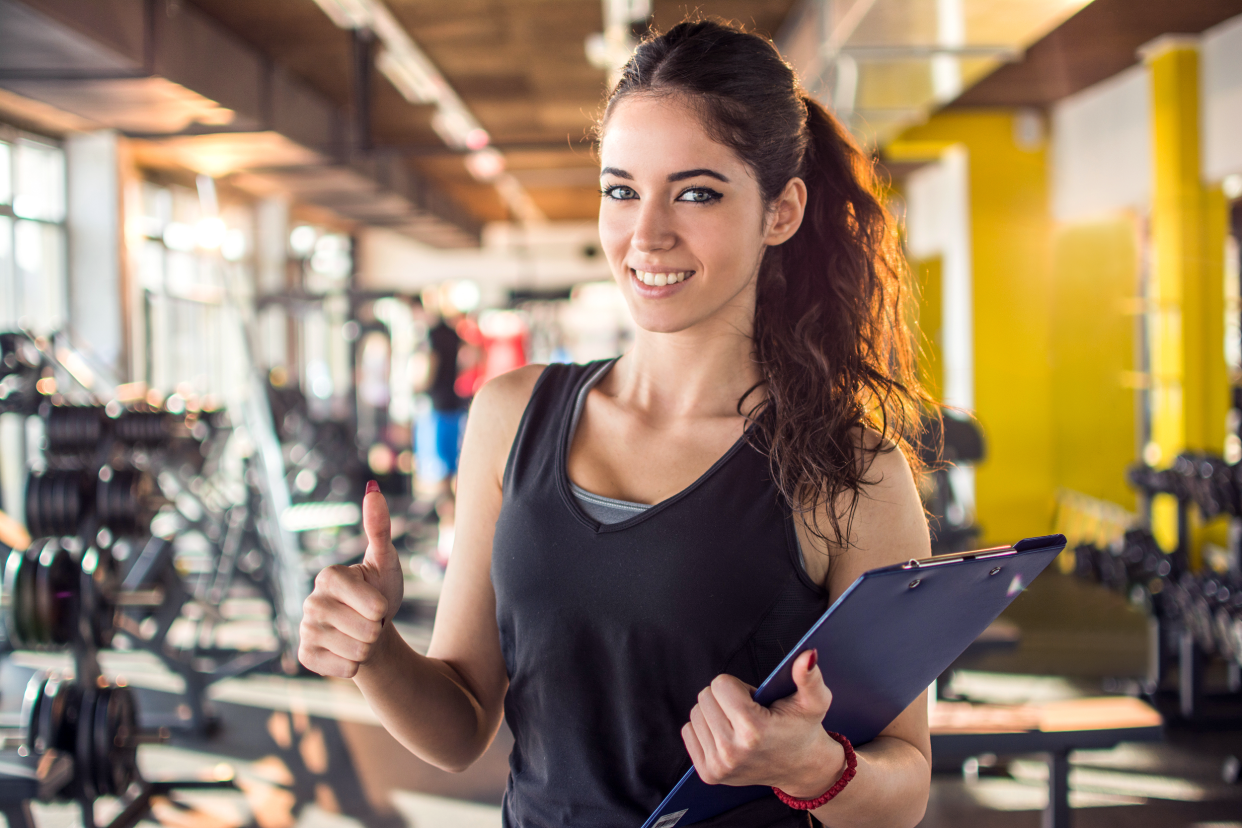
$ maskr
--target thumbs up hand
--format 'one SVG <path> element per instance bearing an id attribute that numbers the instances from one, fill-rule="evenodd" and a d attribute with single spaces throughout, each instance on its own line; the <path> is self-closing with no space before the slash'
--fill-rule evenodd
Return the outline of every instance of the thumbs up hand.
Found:
<path id="1" fill-rule="evenodd" d="M 375 653 L 380 636 L 400 606 L 403 595 L 403 576 L 395 548 L 391 540 L 391 527 L 387 504 L 376 483 L 370 481 L 363 502 L 363 527 L 368 539 L 368 545 L 362 562 L 351 566 L 332 566 L 324 568 L 315 579 L 315 588 L 304 604 L 299 640 L 299 659 L 307 668 L 326 676 L 352 678 Z"/>
<path id="2" fill-rule="evenodd" d="M 362 563 L 357 566 L 366 583 L 380 592 L 387 604 L 384 621 L 390 621 L 400 607 L 404 591 L 404 579 L 397 553 L 391 539 L 391 522 L 386 501 L 375 481 L 369 481 L 363 501 L 362 511 L 363 527 L 369 542 Z"/>

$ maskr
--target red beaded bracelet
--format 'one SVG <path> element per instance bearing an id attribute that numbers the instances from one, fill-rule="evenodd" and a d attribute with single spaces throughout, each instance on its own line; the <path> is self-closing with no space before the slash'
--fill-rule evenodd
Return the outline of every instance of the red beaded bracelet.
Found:
<path id="1" fill-rule="evenodd" d="M 794 797 L 775 787 L 771 789 L 779 799 L 790 808 L 810 811 L 818 808 L 830 801 L 843 790 L 856 773 L 857 761 L 855 751 L 847 738 L 839 733 L 828 731 L 828 735 L 841 744 L 844 750 L 846 762 L 846 767 L 839 779 L 822 795 L 814 799 L 802 799 Z"/>

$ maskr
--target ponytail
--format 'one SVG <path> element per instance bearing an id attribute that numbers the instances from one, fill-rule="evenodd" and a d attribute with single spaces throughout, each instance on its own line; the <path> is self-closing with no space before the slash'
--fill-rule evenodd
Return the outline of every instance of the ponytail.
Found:
<path id="1" fill-rule="evenodd" d="M 815 100 L 802 94 L 807 142 L 801 173 L 807 188 L 807 207 L 800 230 L 783 245 L 768 250 L 760 275 L 753 337 L 767 395 L 751 409 L 770 457 L 775 482 L 792 504 L 809 516 L 808 527 L 822 538 L 844 547 L 850 536 L 850 520 L 876 454 L 902 448 L 917 473 L 920 455 L 911 449 L 918 435 L 920 403 L 930 402 L 917 382 L 911 338 L 902 307 L 908 296 L 908 273 L 893 220 L 879 199 L 871 160 L 863 155 L 842 125 Z M 818 525 L 818 516 L 825 505 L 831 535 Z M 859 432 L 865 428 L 877 433 L 879 439 L 868 439 Z"/>

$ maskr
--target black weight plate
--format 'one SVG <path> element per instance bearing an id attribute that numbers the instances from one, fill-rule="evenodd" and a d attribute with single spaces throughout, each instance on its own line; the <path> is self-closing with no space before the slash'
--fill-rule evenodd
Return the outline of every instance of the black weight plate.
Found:
<path id="1" fill-rule="evenodd" d="M 92 711 L 91 728 L 93 732 L 91 742 L 92 746 L 91 761 L 89 768 L 96 789 L 102 797 L 113 793 L 110 785 L 111 735 L 109 731 L 108 712 L 109 704 L 114 688 L 109 685 L 97 689 Z"/>
<path id="2" fill-rule="evenodd" d="M 33 748 L 36 754 L 41 754 L 50 749 L 63 750 L 68 747 L 65 743 L 67 735 L 67 707 L 71 696 L 70 687 L 74 682 L 54 677 L 49 679 L 43 688 L 42 699 L 36 714 L 38 722 Z"/>
<path id="3" fill-rule="evenodd" d="M 118 795 L 124 792 L 132 778 L 130 770 L 135 764 L 136 747 L 128 744 L 135 734 L 132 698 L 126 687 L 111 687 L 99 688 L 95 703 L 94 729 L 93 738 L 94 777 L 96 788 L 100 795 Z"/>
<path id="4" fill-rule="evenodd" d="M 17 627 L 20 637 L 26 646 L 31 647 L 36 645 L 43 639 L 39 634 L 35 593 L 38 555 L 43 545 L 43 541 L 35 541 L 24 553 L 24 559 L 18 574 L 16 585 L 15 604 L 17 611 Z"/>
<path id="5" fill-rule="evenodd" d="M 26 481 L 25 504 L 26 525 L 32 536 L 37 537 L 44 534 L 41 530 L 40 497 L 40 491 L 42 483 L 42 478 L 33 474 L 29 474 Z"/>
<path id="6" fill-rule="evenodd" d="M 73 475 L 67 474 L 60 474 L 59 478 L 61 482 L 60 491 L 60 521 L 58 535 L 65 535 L 74 534 L 77 529 L 76 522 L 73 511 L 73 491 L 78 487 Z"/>
<path id="7" fill-rule="evenodd" d="M 55 480 L 53 476 L 46 474 L 42 477 L 40 489 L 40 511 L 41 527 L 40 536 L 50 536 L 55 532 L 53 508 L 54 510 L 54 484 Z"/>
<path id="8" fill-rule="evenodd" d="M 121 499 L 123 487 L 120 483 L 123 478 L 123 472 L 114 472 L 113 478 L 107 484 L 107 526 L 119 535 L 124 529 L 120 519 L 119 503 Z"/>
<path id="9" fill-rule="evenodd" d="M 47 523 L 48 527 L 47 535 L 54 535 L 61 534 L 64 521 L 64 480 L 60 475 L 49 474 Z"/>
<path id="10" fill-rule="evenodd" d="M 56 490 L 58 494 L 57 507 L 57 526 L 56 535 L 65 535 L 70 534 L 74 531 L 71 511 L 70 494 L 73 483 L 68 475 L 60 474 L 56 476 L 59 484 Z"/>
<path id="11" fill-rule="evenodd" d="M 84 799 L 93 800 L 100 794 L 95 783 L 94 752 L 94 729 L 95 709 L 98 690 L 89 684 L 82 688 L 82 694 L 78 705 L 79 713 L 74 740 L 75 748 L 74 788 L 77 795 Z"/>
<path id="12" fill-rule="evenodd" d="M 21 722 L 25 731 L 24 740 L 28 749 L 32 748 L 39 735 L 39 710 L 42 701 L 44 688 L 47 681 L 47 676 L 46 672 L 38 671 L 28 680 L 23 697 L 21 713 Z"/>
<path id="13" fill-rule="evenodd" d="M 42 474 L 37 479 L 38 483 L 36 491 L 37 498 L 34 504 L 36 510 L 37 530 L 32 529 L 33 537 L 43 537 L 51 534 L 50 522 L 51 492 L 51 479 Z"/>
<path id="14" fill-rule="evenodd" d="M 51 596 L 51 612 L 48 617 L 49 642 L 54 645 L 62 646 L 72 643 L 79 615 L 81 581 L 79 572 L 80 568 L 68 551 L 60 547 L 54 557 L 47 575 Z"/>
<path id="15" fill-rule="evenodd" d="M 46 514 L 46 480 L 41 476 L 31 475 L 28 480 L 27 505 L 27 511 L 28 529 L 33 537 L 45 536 Z"/>
<path id="16" fill-rule="evenodd" d="M 92 547 L 83 557 L 83 566 L 79 568 L 81 617 L 87 618 L 91 637 L 96 647 L 105 648 L 110 646 L 115 628 L 115 603 L 113 599 L 116 589 L 116 578 L 114 564 L 109 552 Z M 94 559 L 93 569 L 85 564 Z"/>
<path id="17" fill-rule="evenodd" d="M 39 529 L 36 536 L 43 537 L 51 535 L 54 530 L 52 524 L 53 493 L 52 491 L 54 479 L 47 473 L 39 477 L 38 498 L 37 502 Z"/>
<path id="18" fill-rule="evenodd" d="M 114 471 L 111 479 L 106 482 L 101 481 L 99 485 L 99 495 L 97 499 L 101 502 L 103 509 L 100 520 L 114 532 L 119 533 L 120 528 L 117 521 L 116 506 L 119 471 Z"/>
<path id="19" fill-rule="evenodd" d="M 113 530 L 110 514 L 110 497 L 113 478 L 101 479 L 96 483 L 95 493 L 96 507 L 96 516 L 101 525 Z M 113 477 L 117 472 L 112 471 Z"/>
<path id="20" fill-rule="evenodd" d="M 96 756 L 106 759 L 101 767 L 105 772 L 105 777 L 99 780 L 99 790 L 114 795 L 122 795 L 137 777 L 137 747 L 134 743 L 137 732 L 137 714 L 133 695 L 128 687 L 112 687 L 107 694 L 107 701 L 104 713 L 106 743 L 102 752 L 96 740 Z M 94 739 L 99 740 L 101 732 L 97 730 Z"/>
<path id="21" fill-rule="evenodd" d="M 51 474 L 47 474 L 43 487 L 43 505 L 44 535 L 49 536 L 57 533 L 58 521 L 57 509 L 58 499 L 58 478 Z"/>
<path id="22" fill-rule="evenodd" d="M 82 487 L 80 479 L 75 475 L 66 479 L 65 488 L 66 517 L 65 534 L 76 534 L 80 526 L 82 515 Z"/>
<path id="23" fill-rule="evenodd" d="M 54 743 L 58 750 L 71 754 L 75 751 L 77 726 L 81 711 L 82 685 L 74 679 L 63 683 L 60 695 L 64 698 L 63 706 L 64 714 L 60 719 L 60 729 L 54 737 Z"/>
<path id="24" fill-rule="evenodd" d="M 52 540 L 48 540 L 43 543 L 34 566 L 34 611 L 36 620 L 33 632 L 36 644 L 42 646 L 51 644 L 51 629 L 53 621 L 55 598 L 54 589 L 51 583 L 51 569 L 57 552 L 61 551 L 59 544 Z"/>
<path id="25" fill-rule="evenodd" d="M 19 593 L 17 586 L 20 570 L 24 564 L 24 551 L 15 549 L 10 551 L 5 564 L 4 575 L 4 621 L 8 640 L 11 649 L 22 649 L 25 645 L 19 621 L 20 615 L 18 608 L 20 602 Z"/>

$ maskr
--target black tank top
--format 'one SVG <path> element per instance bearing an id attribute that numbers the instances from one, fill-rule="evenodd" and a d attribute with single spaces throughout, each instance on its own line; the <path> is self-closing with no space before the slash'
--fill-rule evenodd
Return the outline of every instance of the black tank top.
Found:
<path id="1" fill-rule="evenodd" d="M 506 828 L 638 828 L 691 764 L 680 735 L 699 692 L 722 672 L 757 686 L 827 607 L 827 593 L 809 579 L 801 565 L 790 508 L 771 481 L 767 457 L 744 436 L 690 487 L 629 520 L 604 526 L 583 513 L 572 494 L 567 469 L 569 427 L 577 391 L 599 364 L 548 366 L 536 384 L 515 439 L 504 475 L 502 508 L 494 537 L 492 573 L 501 646 L 510 681 L 504 713 L 515 740 L 503 810 Z M 769 797 L 701 825 L 807 826 L 808 817 Z"/>

